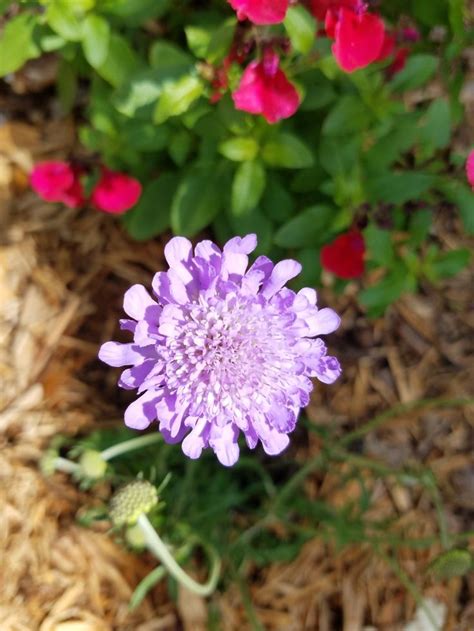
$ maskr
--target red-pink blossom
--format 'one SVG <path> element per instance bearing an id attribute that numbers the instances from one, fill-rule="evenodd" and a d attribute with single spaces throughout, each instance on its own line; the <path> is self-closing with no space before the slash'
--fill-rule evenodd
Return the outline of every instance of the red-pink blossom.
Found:
<path id="1" fill-rule="evenodd" d="M 344 279 L 351 279 L 360 277 L 364 273 L 365 267 L 364 259 L 365 249 L 365 244 L 363 234 L 357 230 L 354 229 L 340 235 L 332 242 L 324 246 L 321 250 L 320 258 L 322 267 L 326 270 L 332 272 L 337 276 Z"/>
<path id="2" fill-rule="evenodd" d="M 290 0 L 228 0 L 233 9 L 236 10 L 239 20 L 248 19 L 253 23 L 261 25 L 276 24 L 282 22 L 285 18 Z"/>
<path id="3" fill-rule="evenodd" d="M 81 172 L 68 163 L 60 161 L 45 161 L 36 165 L 30 175 L 30 184 L 33 190 L 43 199 L 50 202 L 61 202 L 71 208 L 76 208 L 84 205 L 85 201 L 82 185 L 80 179 Z"/>
<path id="4" fill-rule="evenodd" d="M 474 148 L 469 154 L 466 163 L 466 169 L 467 179 L 473 190 L 474 190 Z"/>
<path id="5" fill-rule="evenodd" d="M 358 0 L 311 0 L 311 5 L 310 5 L 312 14 L 319 20 L 324 22 L 326 17 L 327 11 L 331 10 L 336 11 L 342 7 L 344 7 L 355 10 L 359 4 Z"/>
<path id="6" fill-rule="evenodd" d="M 279 67 L 279 58 L 272 50 L 266 50 L 262 61 L 252 61 L 247 67 L 244 72 L 238 88 L 232 94 L 236 109 L 245 111 L 254 114 L 261 114 L 270 123 L 275 123 L 280 120 L 292 116 L 298 108 L 300 103 L 300 97 L 294 85 L 289 81 L 284 73 Z"/>
<path id="7" fill-rule="evenodd" d="M 140 197 L 142 189 L 140 182 L 134 178 L 123 173 L 111 171 L 103 167 L 101 176 L 92 192 L 91 199 L 94 206 L 99 210 L 113 214 L 122 214 L 134 206 Z"/>
<path id="8" fill-rule="evenodd" d="M 328 11 L 326 15 L 326 30 L 329 36 L 334 36 L 335 41 L 332 47 L 333 54 L 341 68 L 347 72 L 351 72 L 364 67 L 377 60 L 384 44 L 385 29 L 383 21 L 378 15 L 369 13 L 365 10 L 365 5 L 361 4 L 355 11 L 344 7 L 340 8 L 336 13 Z"/>

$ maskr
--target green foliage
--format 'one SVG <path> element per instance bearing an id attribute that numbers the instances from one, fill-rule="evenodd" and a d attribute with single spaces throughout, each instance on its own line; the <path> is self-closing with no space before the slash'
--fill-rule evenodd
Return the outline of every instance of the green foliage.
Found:
<path id="1" fill-rule="evenodd" d="M 415 290 L 422 278 L 435 282 L 460 269 L 468 260 L 464 252 L 439 252 L 432 241 L 433 211 L 442 199 L 450 203 L 461 218 L 466 232 L 474 233 L 474 195 L 452 172 L 454 164 L 461 174 L 460 159 L 450 155 L 451 137 L 463 116 L 459 96 L 463 79 L 461 52 L 472 40 L 464 25 L 464 2 L 456 0 L 413 3 L 397 0 L 379 7 L 387 24 L 396 29 L 399 16 L 406 13 L 416 20 L 423 38 L 411 50 L 404 68 L 390 76 L 387 60 L 350 74 L 342 73 L 334 59 L 329 38 L 317 34 L 317 22 L 303 3 L 291 4 L 283 24 L 252 30 L 238 21 L 224 0 L 206 4 L 163 0 L 27 0 L 7 19 L 0 37 L 0 77 L 19 70 L 25 62 L 52 50 L 60 57 L 57 90 L 63 112 L 70 112 L 76 105 L 79 85 L 88 87 L 88 103 L 80 141 L 104 163 L 140 177 L 145 189 L 138 206 L 123 217 L 123 224 L 135 239 L 148 239 L 169 229 L 192 237 L 211 225 L 218 240 L 246 231 L 258 232 L 260 253 L 284 255 L 286 250 L 310 267 L 303 272 L 307 283 L 318 285 L 320 277 L 319 249 L 339 234 L 360 222 L 365 228 L 367 270 L 382 268 L 377 285 L 361 287 L 360 301 L 371 315 L 378 315 L 403 292 Z M 231 97 L 247 64 L 262 55 L 261 37 L 275 41 L 281 68 L 302 95 L 297 114 L 274 125 L 235 108 Z M 405 106 L 409 92 L 424 89 L 433 80 L 445 87 L 443 98 L 426 96 L 417 106 Z M 429 42 L 429 31 L 440 24 L 448 31 L 442 44 Z M 382 228 L 376 217 L 383 209 L 392 228 Z M 7 11 L 13 3 L 3 1 L 0 8 Z"/>

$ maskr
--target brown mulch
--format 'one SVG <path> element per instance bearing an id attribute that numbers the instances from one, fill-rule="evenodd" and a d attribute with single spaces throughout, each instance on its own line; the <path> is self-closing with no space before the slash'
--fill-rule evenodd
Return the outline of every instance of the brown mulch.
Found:
<path id="1" fill-rule="evenodd" d="M 128 600 L 138 581 L 154 566 L 150 559 L 129 554 L 99 527 L 86 531 L 74 519 L 80 507 L 93 503 L 95 493 L 107 498 L 107 487 L 81 494 L 63 473 L 44 479 L 37 462 L 54 435 L 86 432 L 105 419 L 119 421 L 122 410 L 106 393 L 112 390 L 116 375 L 94 361 L 99 343 L 113 335 L 124 289 L 134 282 L 146 283 L 163 264 L 161 240 L 141 245 L 129 240 L 114 219 L 91 210 L 74 211 L 42 202 L 28 189 L 27 174 L 35 160 L 68 155 L 76 144 L 73 122 L 64 118 L 38 125 L 11 121 L 0 127 L 0 222 L 3 226 L 0 254 L 0 504 L 2 511 L 0 534 L 0 631 L 143 631 L 205 628 L 201 603 L 180 597 L 177 607 L 170 602 L 164 585 L 158 586 L 135 613 L 128 612 Z M 473 273 L 467 270 L 438 288 L 424 287 L 419 296 L 406 296 L 377 321 L 368 321 L 355 304 L 356 284 L 338 298 L 323 290 L 321 302 L 334 305 L 343 316 L 343 328 L 329 343 L 344 363 L 345 374 L 338 386 L 317 389 L 308 412 L 310 419 L 345 429 L 369 419 L 380 410 L 426 397 L 457 397 L 472 393 Z M 413 618 L 416 605 L 391 568 L 364 545 L 339 550 L 317 539 L 307 543 L 296 560 L 254 572 L 248 588 L 256 615 L 265 630 L 362 631 L 368 619 L 377 631 L 396 631 Z M 396 467 L 421 461 L 430 465 L 440 482 L 449 527 L 454 533 L 471 528 L 474 509 L 473 410 L 466 407 L 405 413 L 363 441 L 362 452 Z M 399 562 L 423 594 L 447 605 L 447 631 L 468 631 L 474 628 L 474 578 L 435 582 L 424 572 L 428 563 L 441 549 L 436 545 L 427 550 L 399 550 Z M 413 538 L 437 533 L 436 513 L 427 494 L 366 472 L 366 483 L 371 492 L 374 517 L 396 517 L 401 527 L 411 524 Z M 309 495 L 340 507 L 361 492 L 358 485 L 338 486 L 346 465 L 342 464 L 329 473 L 311 478 L 306 487 Z M 236 586 L 214 599 L 222 614 L 222 630 L 251 629 L 240 592 Z M 457 219 L 444 209 L 436 220 L 436 237 L 447 249 L 465 244 Z M 320 445 L 313 438 L 298 454 L 302 461 L 318 452 Z"/>

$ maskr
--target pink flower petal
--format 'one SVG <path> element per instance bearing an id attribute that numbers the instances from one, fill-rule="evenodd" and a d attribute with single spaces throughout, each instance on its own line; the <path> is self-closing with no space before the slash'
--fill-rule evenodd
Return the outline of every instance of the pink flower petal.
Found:
<path id="1" fill-rule="evenodd" d="M 229 0 L 230 5 L 236 10 L 239 20 L 248 19 L 255 24 L 264 25 L 281 23 L 285 18 L 289 4 L 289 0 Z"/>

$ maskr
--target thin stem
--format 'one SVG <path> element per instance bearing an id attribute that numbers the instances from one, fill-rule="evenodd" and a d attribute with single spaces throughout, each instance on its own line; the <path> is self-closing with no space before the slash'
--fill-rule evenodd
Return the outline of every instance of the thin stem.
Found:
<path id="1" fill-rule="evenodd" d="M 138 519 L 138 523 L 144 535 L 148 548 L 163 564 L 174 578 L 185 587 L 194 593 L 203 597 L 208 596 L 215 590 L 219 577 L 221 564 L 219 558 L 215 552 L 209 549 L 211 557 L 211 571 L 207 582 L 203 584 L 198 583 L 187 574 L 178 564 L 168 548 L 156 531 L 145 514 L 141 514 Z"/>
<path id="2" fill-rule="evenodd" d="M 460 407 L 465 405 L 474 404 L 474 398 L 470 397 L 466 398 L 443 398 L 423 399 L 397 405 L 381 413 L 354 431 L 348 433 L 336 442 L 337 446 L 344 447 L 358 439 L 361 438 L 371 431 L 377 429 L 391 419 L 405 413 L 424 408 L 453 407 Z"/>
<path id="3" fill-rule="evenodd" d="M 80 466 L 76 463 L 62 457 L 56 457 L 54 460 L 54 469 L 68 473 L 76 473 L 80 470 Z"/>
<path id="4" fill-rule="evenodd" d="M 127 440 L 112 446 L 102 451 L 101 455 L 104 460 L 108 461 L 118 456 L 133 450 L 148 446 L 162 440 L 162 437 L 160 433 L 156 432 L 157 433 L 148 434 L 144 436 L 141 436 Z"/>

